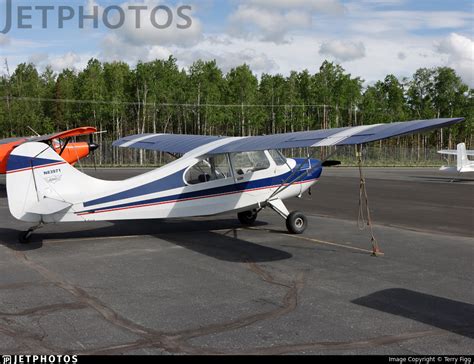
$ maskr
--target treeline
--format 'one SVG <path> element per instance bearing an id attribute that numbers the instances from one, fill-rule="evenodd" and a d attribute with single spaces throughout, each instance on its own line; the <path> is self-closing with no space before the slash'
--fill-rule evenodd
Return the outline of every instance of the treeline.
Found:
<path id="1" fill-rule="evenodd" d="M 126 135 L 146 132 L 204 134 L 242 136 L 360 125 L 417 119 L 460 116 L 467 118 L 467 122 L 444 133 L 437 132 L 423 137 L 406 138 L 406 145 L 412 147 L 451 147 L 461 140 L 472 145 L 474 111 L 473 104 L 473 92 L 451 68 L 420 69 L 409 79 L 398 80 L 393 74 L 364 89 L 362 78 L 350 75 L 339 65 L 325 61 L 315 75 L 307 71 L 293 72 L 288 76 L 264 74 L 259 79 L 247 65 L 238 66 L 225 74 L 214 61 L 197 61 L 187 70 L 180 69 L 175 58 L 138 64 L 134 69 L 124 62 L 103 63 L 92 58 L 85 69 L 79 72 L 67 69 L 56 75 L 49 67 L 41 74 L 33 64 L 21 64 L 0 79 L 0 133 L 2 137 L 32 135 L 30 127 L 40 133 L 47 133 L 90 124 L 108 132 L 108 139 L 116 139 Z"/>

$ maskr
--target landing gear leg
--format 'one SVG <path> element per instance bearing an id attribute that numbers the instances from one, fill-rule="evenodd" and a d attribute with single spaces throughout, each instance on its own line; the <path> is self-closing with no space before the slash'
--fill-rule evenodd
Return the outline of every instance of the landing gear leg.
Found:
<path id="1" fill-rule="evenodd" d="M 44 223 L 42 221 L 41 223 L 33 227 L 32 227 L 25 232 L 21 232 L 19 235 L 19 243 L 22 244 L 28 244 L 31 237 L 35 231 L 43 227 L 44 225 Z"/>
<path id="2" fill-rule="evenodd" d="M 281 199 L 276 199 L 268 202 L 269 207 L 286 220 L 286 226 L 288 230 L 291 234 L 297 234 L 295 235 L 303 234 L 307 227 L 308 223 L 306 216 L 300 212 L 296 211 L 290 213 L 284 204 Z"/>

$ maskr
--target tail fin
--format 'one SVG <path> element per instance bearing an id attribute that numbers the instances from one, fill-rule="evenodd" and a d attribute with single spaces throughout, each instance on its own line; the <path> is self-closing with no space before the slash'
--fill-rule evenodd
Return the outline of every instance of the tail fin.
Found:
<path id="1" fill-rule="evenodd" d="M 471 163 L 470 162 L 467 155 L 466 146 L 464 143 L 462 143 L 457 145 L 457 168 L 459 172 L 465 167 L 469 165 Z"/>
<path id="2" fill-rule="evenodd" d="M 30 142 L 32 143 L 25 143 L 14 149 L 8 160 L 6 182 L 9 207 L 11 213 L 16 219 L 29 222 L 56 222 L 54 215 L 64 214 L 75 204 L 81 202 L 83 193 L 89 188 L 99 181 L 80 172 L 70 165 L 45 143 Z"/>

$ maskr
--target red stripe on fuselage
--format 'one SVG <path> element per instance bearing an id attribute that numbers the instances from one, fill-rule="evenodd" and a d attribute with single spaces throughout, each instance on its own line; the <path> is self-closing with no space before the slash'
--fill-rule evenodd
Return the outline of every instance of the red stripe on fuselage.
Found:
<path id="1" fill-rule="evenodd" d="M 64 164 L 66 164 L 66 162 L 59 162 L 55 163 L 46 165 L 31 167 L 20 169 L 17 170 L 7 171 L 7 175 L 8 174 L 16 173 L 26 171 L 33 169 L 35 170 L 38 169 L 46 168 Z"/>

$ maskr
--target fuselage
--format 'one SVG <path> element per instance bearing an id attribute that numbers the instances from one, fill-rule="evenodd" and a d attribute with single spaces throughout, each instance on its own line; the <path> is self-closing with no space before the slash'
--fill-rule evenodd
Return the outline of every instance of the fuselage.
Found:
<path id="1" fill-rule="evenodd" d="M 144 219 L 158 219 L 215 215 L 231 211 L 243 211 L 263 207 L 270 198 L 285 199 L 301 195 L 317 182 L 322 172 L 317 160 L 312 160 L 304 165 L 303 160 L 287 159 L 275 151 L 267 151 L 206 155 L 207 150 L 214 148 L 216 143 L 194 150 L 176 161 L 144 174 L 122 181 L 106 181 L 93 178 L 84 174 L 68 164 L 51 149 L 44 152 L 39 158 L 35 159 L 33 171 L 24 157 L 12 155 L 8 164 L 7 189 L 11 214 L 16 218 L 23 221 L 52 223 L 57 222 L 106 221 Z M 30 212 L 45 208 L 37 203 L 45 199 L 67 202 L 71 206 L 57 213 L 40 215 Z M 20 194 L 15 192 L 20 190 L 28 192 Z M 281 191 L 273 197 L 276 190 Z M 42 148 L 38 145 L 32 148 Z"/>

